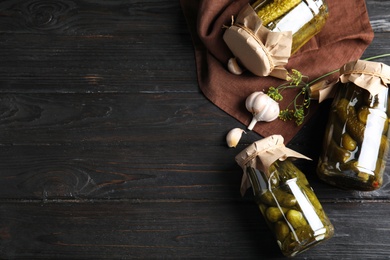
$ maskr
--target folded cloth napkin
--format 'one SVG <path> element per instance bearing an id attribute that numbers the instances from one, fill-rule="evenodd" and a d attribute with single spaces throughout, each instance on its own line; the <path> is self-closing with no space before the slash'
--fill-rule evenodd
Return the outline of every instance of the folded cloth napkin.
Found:
<path id="1" fill-rule="evenodd" d="M 197 70 L 198 83 L 202 92 L 211 102 L 243 124 L 249 125 L 252 115 L 245 109 L 245 98 L 255 91 L 265 91 L 271 86 L 276 87 L 285 81 L 271 77 L 259 77 L 248 72 L 241 75 L 235 75 L 229 72 L 226 65 L 229 58 L 234 57 L 223 40 L 224 27 L 231 24 L 232 16 L 236 16 L 243 7 L 251 2 L 247 0 L 179 0 L 191 34 L 195 51 L 195 59 Z M 286 66 L 288 70 L 295 69 L 307 76 L 312 80 L 326 73 L 339 68 L 348 62 L 359 59 L 373 39 L 374 35 L 369 20 L 364 0 L 327 0 L 329 12 L 329 17 L 322 31 L 314 37 L 290 58 Z M 297 126 L 294 121 L 283 121 L 278 119 L 271 122 L 260 122 L 255 125 L 254 131 L 264 137 L 276 134 L 282 135 L 287 143 L 293 138 L 318 107 L 317 102 L 311 102 L 310 108 L 303 124 Z M 292 89 L 282 93 L 284 97 L 280 104 L 281 109 L 285 108 L 293 99 L 300 90 Z M 339 77 L 337 73 L 326 78 L 330 81 Z M 226 126 L 229 129 L 236 126 Z"/>

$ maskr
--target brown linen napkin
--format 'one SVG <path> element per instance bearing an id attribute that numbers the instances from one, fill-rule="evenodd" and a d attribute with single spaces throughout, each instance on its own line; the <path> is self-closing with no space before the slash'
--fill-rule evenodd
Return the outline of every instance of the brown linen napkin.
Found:
<path id="1" fill-rule="evenodd" d="M 249 0 L 238 0 L 234 1 L 228 0 L 179 0 L 193 40 L 197 70 L 198 83 L 201 90 L 208 99 L 221 109 L 247 126 L 251 122 L 252 114 L 245 109 L 245 98 L 253 92 L 266 90 L 271 86 L 277 86 L 284 82 L 276 78 L 255 76 L 249 72 L 239 75 L 233 75 L 226 68 L 227 61 L 232 55 L 223 40 L 224 26 L 230 25 L 232 15 L 236 16 L 241 9 L 248 4 Z M 312 80 L 326 73 L 339 68 L 346 63 L 360 58 L 366 48 L 371 42 L 374 36 L 369 20 L 364 0 L 327 0 L 329 11 L 329 17 L 323 30 L 313 38 L 291 57 L 286 67 L 288 70 L 297 69 Z M 272 122 L 258 122 L 253 130 L 264 137 L 276 134 L 282 135 L 287 143 L 291 140 L 304 124 L 297 127 L 294 121 L 285 122 L 278 119 Z M 284 92 L 284 99 L 280 103 L 281 110 L 285 108 L 300 90 L 294 89 Z M 309 113 L 304 123 L 308 120 L 317 108 L 317 102 L 312 101 Z M 339 74 L 335 74 L 327 79 L 332 80 L 337 78 Z M 235 126 L 227 126 L 228 130 Z"/>

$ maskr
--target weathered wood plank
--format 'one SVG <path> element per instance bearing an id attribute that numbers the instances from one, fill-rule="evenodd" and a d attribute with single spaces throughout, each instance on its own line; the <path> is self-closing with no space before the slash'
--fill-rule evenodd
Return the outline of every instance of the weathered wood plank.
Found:
<path id="1" fill-rule="evenodd" d="M 53 93 L 76 92 L 84 93 L 99 92 L 146 93 L 151 92 L 184 91 L 193 92 L 198 91 L 195 74 L 192 46 L 188 38 L 185 42 L 180 35 L 169 35 L 163 34 L 150 36 L 92 37 L 40 35 L 31 36 L 21 35 L 12 35 L 3 37 L 6 41 L 0 40 L 0 55 L 2 59 L 0 66 L 0 91 L 4 93 L 36 93 L 49 92 Z M 27 42 L 26 37 L 30 38 Z"/>
<path id="2" fill-rule="evenodd" d="M 25 145 L 1 146 L 0 153 L 0 199 L 30 199 L 47 200 L 60 198 L 65 199 L 91 199 L 95 198 L 106 199 L 148 199 L 152 200 L 165 199 L 228 199 L 233 200 L 240 199 L 239 188 L 242 172 L 234 160 L 234 156 L 241 150 L 233 150 L 219 144 L 195 145 L 186 146 L 181 148 L 164 144 L 146 144 L 134 143 L 98 145 L 94 143 L 82 143 L 78 144 Z M 390 191 L 388 174 L 385 175 L 384 185 L 380 190 L 373 192 L 352 192 L 344 191 L 334 188 L 319 181 L 315 173 L 316 159 L 312 162 L 302 161 L 298 164 L 306 175 L 320 200 L 329 201 L 343 201 L 380 200 L 389 199 Z M 252 199 L 250 190 L 247 196 Z M 386 173 L 390 169 L 388 163 Z"/>
<path id="3" fill-rule="evenodd" d="M 0 213 L 4 220 L 0 224 L 3 241 L 0 245 L 0 258 L 11 258 L 18 256 L 33 257 L 37 251 L 40 256 L 49 258 L 59 256 L 64 256 L 72 258 L 82 258 L 86 256 L 94 258 L 162 258 L 170 256 L 175 258 L 202 257 L 216 257 L 239 256 L 243 250 L 253 254 L 259 251 L 258 240 L 263 241 L 273 249 L 276 245 L 263 237 L 263 232 L 268 236 L 266 227 L 262 225 L 262 220 L 256 207 L 247 203 L 236 203 L 228 204 L 203 201 L 156 201 L 156 202 L 138 201 L 109 202 L 93 201 L 77 203 L 3 203 L 0 207 Z M 20 237 L 20 231 L 25 235 Z M 272 254 L 278 255 L 277 251 Z"/>
<path id="4" fill-rule="evenodd" d="M 193 51 L 189 34 L 178 1 L 150 1 L 146 2 L 132 1 L 73 1 L 66 0 L 53 2 L 43 1 L 1 1 L 0 6 L 0 34 L 4 35 L 0 41 L 0 56 L 3 60 L 0 64 L 0 92 L 34 93 L 49 92 L 80 92 L 84 93 L 99 92 L 133 92 L 198 91 L 195 76 Z"/>
<path id="5" fill-rule="evenodd" d="M 5 0 L 0 3 L 0 15 L 1 19 L 0 32 L 23 33 L 31 34 L 80 35 L 110 35 L 115 34 L 122 35 L 138 33 L 151 33 L 183 32 L 183 26 L 177 23 L 178 21 L 183 22 L 180 7 L 178 1 L 171 1 L 151 0 L 146 2 L 142 2 L 134 0 L 125 1 L 115 0 L 109 2 L 100 0 L 96 1 L 83 0 L 79 1 L 67 0 L 52 1 L 36 0 Z"/>
<path id="6" fill-rule="evenodd" d="M 69 145 L 49 146 L 42 146 L 38 148 L 34 146 L 24 146 L 2 147 L 0 154 L 2 158 L 0 162 L 0 199 L 38 199 L 43 200 L 59 198 L 66 199 L 120 198 L 127 199 L 170 199 L 239 198 L 239 185 L 241 177 L 241 172 L 232 159 L 228 161 L 226 157 L 208 159 L 216 152 L 220 152 L 219 148 L 213 149 L 196 146 L 180 150 L 176 150 L 163 145 L 150 146 L 128 145 L 117 146 L 113 145 L 105 146 L 98 146 L 85 144 L 80 146 Z"/>
<path id="7" fill-rule="evenodd" d="M 51 94 L 0 94 L 0 145 L 36 145 L 94 143 L 105 146 L 111 144 L 166 145 L 170 144 L 173 149 L 184 149 L 189 145 L 203 145 L 216 143 L 225 146 L 224 136 L 233 123 L 238 124 L 229 116 L 214 106 L 199 93 L 181 93 L 171 93 L 107 94 L 67 94 L 63 93 Z"/>
<path id="8" fill-rule="evenodd" d="M 387 1 L 375 0 L 369 0 L 367 1 L 366 2 L 367 10 L 369 15 L 371 24 L 373 29 L 376 33 L 389 32 L 390 32 L 390 9 L 389 5 Z"/>
<path id="9" fill-rule="evenodd" d="M 71 258 L 75 259 L 86 258 L 110 259 L 119 258 L 123 259 L 144 258 L 172 258 L 255 259 L 261 258 L 284 259 L 280 252 L 257 207 L 249 202 L 235 202 L 225 203 L 205 200 L 195 201 L 115 201 L 59 202 L 54 203 L 26 202 L 3 202 L 0 206 L 0 214 L 2 218 L 0 225 L 0 257 L 8 259 L 17 258 Z M 357 259 L 386 259 L 390 253 L 390 245 L 387 239 L 390 224 L 385 217 L 390 208 L 389 203 L 331 203 L 324 206 L 335 227 L 336 232 L 333 238 L 296 257 L 296 259 Z"/>

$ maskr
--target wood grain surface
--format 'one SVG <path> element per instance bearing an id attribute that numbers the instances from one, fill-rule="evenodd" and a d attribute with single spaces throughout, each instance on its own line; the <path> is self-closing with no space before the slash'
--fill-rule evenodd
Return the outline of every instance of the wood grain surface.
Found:
<path id="1" fill-rule="evenodd" d="M 237 149 L 229 149 L 225 143 L 225 135 L 233 127 L 245 127 L 216 107 L 204 97 L 198 88 L 192 42 L 178 1 L 66 0 L 57 1 L 39 0 L 2 0 L 0 7 L 0 259 L 252 259 L 284 259 L 250 194 L 242 198 L 239 189 L 242 172 L 233 159 L 240 150 L 261 137 L 253 133 L 246 134 Z M 294 258 L 299 259 L 390 259 L 390 179 L 390 161 L 387 165 L 383 188 L 373 192 L 343 191 L 320 182 L 314 174 L 330 103 L 326 101 L 288 146 L 311 157 L 313 161 L 300 164 L 335 227 L 334 238 Z M 390 1 L 366 0 L 375 38 L 362 57 L 367 57 L 390 52 Z M 390 64 L 390 57 L 377 60 Z"/>

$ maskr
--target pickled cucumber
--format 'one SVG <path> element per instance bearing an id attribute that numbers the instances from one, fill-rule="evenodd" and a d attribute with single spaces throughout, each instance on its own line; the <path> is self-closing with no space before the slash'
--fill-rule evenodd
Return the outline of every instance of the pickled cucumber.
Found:
<path id="1" fill-rule="evenodd" d="M 278 174 L 281 180 L 285 182 L 290 179 L 296 178 L 305 185 L 309 186 L 309 184 L 307 180 L 305 175 L 292 163 L 289 161 L 278 161 L 273 164 L 277 165 L 278 169 Z"/>
<path id="2" fill-rule="evenodd" d="M 359 109 L 358 113 L 358 117 L 360 121 L 361 122 L 365 124 L 367 123 L 367 119 L 369 114 L 369 107 L 367 106 L 363 106 Z"/>
<path id="3" fill-rule="evenodd" d="M 363 141 L 365 128 L 365 124 L 358 120 L 356 112 L 354 107 L 350 105 L 348 100 L 344 98 L 340 99 L 335 108 L 336 108 L 336 112 L 339 117 L 341 121 L 346 123 L 346 128 L 348 132 L 353 138 L 355 140 L 362 144 Z"/>
<path id="4" fill-rule="evenodd" d="M 337 143 L 333 140 L 330 140 L 329 145 L 329 156 L 330 160 L 339 162 L 344 163 L 346 163 L 351 157 L 351 152 L 343 148 L 336 144 Z"/>
<path id="5" fill-rule="evenodd" d="M 365 124 L 367 123 L 367 119 L 370 113 L 370 108 L 367 106 L 363 106 L 359 108 L 358 113 L 358 117 L 359 121 Z M 387 118 L 384 123 L 382 134 L 386 135 L 388 131 L 389 127 L 389 121 Z"/>
<path id="6" fill-rule="evenodd" d="M 314 17 L 311 22 L 310 22 L 306 24 L 298 31 L 293 35 L 292 51 L 290 52 L 293 54 L 303 46 L 309 40 L 318 33 L 319 33 L 325 24 L 328 17 L 327 10 L 324 6 L 320 8 L 320 13 L 315 16 Z"/>
<path id="7" fill-rule="evenodd" d="M 264 25 L 268 25 L 271 21 L 273 21 L 277 19 L 286 13 L 297 5 L 303 1 L 301 0 L 292 0 L 288 1 L 284 0 L 272 0 L 257 12 L 258 16 L 262 19 Z M 252 5 L 256 10 L 258 6 L 263 4 L 264 2 L 265 1 L 261 0 L 256 2 Z"/>
<path id="8" fill-rule="evenodd" d="M 307 223 L 302 213 L 299 211 L 292 209 L 287 212 L 286 217 L 290 224 L 296 229 L 297 229 L 300 227 L 307 225 Z"/>
<path id="9" fill-rule="evenodd" d="M 285 221 L 281 220 L 282 221 L 277 221 L 274 226 L 275 231 L 276 239 L 282 242 L 290 233 L 290 229 Z"/>
<path id="10" fill-rule="evenodd" d="M 353 151 L 355 150 L 357 146 L 357 142 L 347 133 L 344 133 L 342 136 L 341 140 L 342 144 L 342 147 L 346 149 L 346 150 Z"/>
<path id="11" fill-rule="evenodd" d="M 308 198 L 316 212 L 319 216 L 319 217 L 323 219 L 325 216 L 324 217 L 324 212 L 322 206 L 314 192 L 310 187 L 304 187 L 303 190 L 305 194 Z"/>
<path id="12" fill-rule="evenodd" d="M 293 207 L 297 203 L 296 199 L 293 195 L 288 193 L 281 190 L 276 189 L 272 191 L 272 192 L 268 190 L 260 196 L 260 201 L 270 206 Z"/>
<path id="13" fill-rule="evenodd" d="M 265 212 L 267 219 L 271 222 L 277 222 L 277 221 L 282 219 L 283 218 L 283 214 L 287 212 L 290 209 L 284 208 L 272 207 L 268 207 L 266 211 Z"/>

